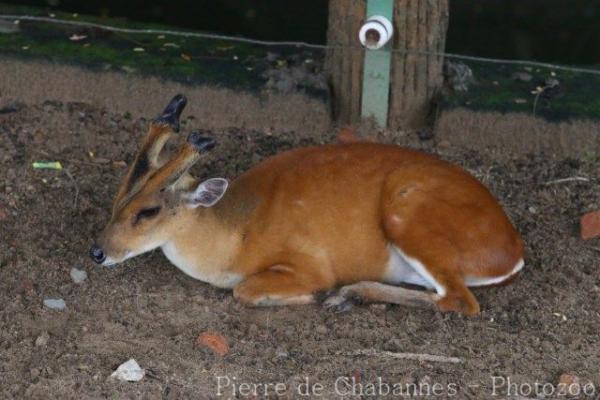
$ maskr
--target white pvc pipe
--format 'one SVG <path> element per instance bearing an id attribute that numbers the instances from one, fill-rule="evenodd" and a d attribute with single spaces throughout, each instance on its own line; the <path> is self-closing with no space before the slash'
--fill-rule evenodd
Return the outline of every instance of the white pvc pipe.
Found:
<path id="1" fill-rule="evenodd" d="M 389 42 L 393 35 L 393 27 L 391 22 L 386 17 L 377 15 L 368 18 L 359 31 L 359 39 L 362 45 L 371 50 L 379 49 L 386 45 Z"/>

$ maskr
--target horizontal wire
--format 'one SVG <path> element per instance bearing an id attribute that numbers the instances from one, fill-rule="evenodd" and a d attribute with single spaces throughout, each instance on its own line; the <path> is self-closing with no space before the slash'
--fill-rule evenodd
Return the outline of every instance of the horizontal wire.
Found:
<path id="1" fill-rule="evenodd" d="M 0 14 L 0 19 L 20 21 L 33 21 L 92 28 L 121 33 L 136 34 L 151 34 L 201 38 L 237 42 L 264 46 L 299 47 L 322 50 L 365 50 L 360 46 L 326 45 L 315 44 L 299 41 L 274 41 L 260 40 L 228 35 L 160 29 L 150 29 L 124 28 L 84 21 L 73 21 L 48 17 L 25 15 L 14 15 Z M 600 75 L 600 70 L 567 66 L 543 62 L 524 60 L 490 58 L 464 55 L 452 53 L 436 52 L 408 49 L 391 49 L 391 53 L 411 54 L 443 57 L 455 59 L 490 63 L 520 65 L 591 74 Z"/>
<path id="2" fill-rule="evenodd" d="M 241 37 L 216 34 L 184 31 L 157 29 L 147 29 L 125 28 L 118 27 L 83 21 L 74 21 L 58 19 L 46 17 L 23 15 L 8 15 L 0 14 L 0 19 L 35 21 L 83 27 L 91 27 L 114 32 L 136 34 L 159 34 L 177 36 L 202 38 L 241 42 L 265 46 L 290 46 L 311 48 L 318 49 L 325 49 L 329 47 L 325 45 L 312 44 L 304 42 L 286 41 L 279 42 L 277 41 L 269 41 L 252 39 Z"/>

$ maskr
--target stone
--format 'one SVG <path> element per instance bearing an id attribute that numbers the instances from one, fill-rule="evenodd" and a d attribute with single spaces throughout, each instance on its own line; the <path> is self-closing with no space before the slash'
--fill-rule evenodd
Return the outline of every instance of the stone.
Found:
<path id="1" fill-rule="evenodd" d="M 45 346 L 48 342 L 50 337 L 48 333 L 46 332 L 44 332 L 38 336 L 35 341 L 35 346 L 37 347 L 41 347 Z"/>
<path id="2" fill-rule="evenodd" d="M 64 300 L 62 299 L 45 299 L 43 302 L 44 306 L 54 310 L 63 310 L 66 308 L 66 304 Z"/>
<path id="3" fill-rule="evenodd" d="M 327 334 L 329 330 L 328 329 L 325 325 L 318 325 L 315 330 L 317 333 L 322 334 Z"/>
<path id="4" fill-rule="evenodd" d="M 558 382 L 559 387 L 566 395 L 568 397 L 572 397 L 581 393 L 581 386 L 580 379 L 578 376 L 571 373 L 564 373 L 560 375 Z"/>
<path id="5" fill-rule="evenodd" d="M 468 87 L 475 82 L 472 70 L 465 64 L 461 62 L 455 62 L 447 60 L 444 64 L 444 70 L 445 84 L 455 91 L 468 91 Z"/>
<path id="6" fill-rule="evenodd" d="M 144 369 L 142 369 L 136 361 L 136 360 L 132 358 L 122 364 L 111 374 L 111 378 L 115 378 L 121 381 L 133 382 L 140 381 L 144 377 L 145 373 Z"/>
<path id="7" fill-rule="evenodd" d="M 581 238 L 585 240 L 593 238 L 600 236 L 600 210 L 584 214 L 581 218 L 580 222 L 581 232 Z"/>
<path id="8" fill-rule="evenodd" d="M 387 351 L 397 352 L 402 350 L 403 348 L 402 342 L 399 338 L 394 338 L 389 340 L 384 344 L 383 349 Z"/>
<path id="9" fill-rule="evenodd" d="M 83 283 L 87 278 L 88 276 L 86 271 L 75 268 L 72 268 L 70 272 L 70 276 L 74 283 L 79 284 Z"/>

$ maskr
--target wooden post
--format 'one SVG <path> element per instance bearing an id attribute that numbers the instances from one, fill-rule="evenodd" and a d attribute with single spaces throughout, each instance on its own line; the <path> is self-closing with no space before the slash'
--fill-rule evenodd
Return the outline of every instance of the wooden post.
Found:
<path id="1" fill-rule="evenodd" d="M 445 38 L 449 19 L 448 0 L 394 0 L 394 33 L 392 47 L 395 51 L 392 55 L 391 79 L 389 95 L 388 126 L 393 129 L 416 129 L 427 125 L 432 100 L 443 84 L 443 57 L 438 55 L 417 54 L 420 52 L 443 53 L 445 46 Z M 362 94 L 363 67 L 365 51 L 359 48 L 358 32 L 366 18 L 366 0 L 329 0 L 329 10 L 328 45 L 335 47 L 343 46 L 347 49 L 334 48 L 329 50 L 326 57 L 326 67 L 332 92 L 332 115 L 339 124 L 351 124 L 360 121 Z"/>
<path id="2" fill-rule="evenodd" d="M 358 32 L 365 19 L 366 8 L 364 0 L 329 0 L 329 10 L 327 40 L 328 45 L 334 47 L 327 52 L 326 57 L 325 67 L 328 72 L 329 84 L 331 89 L 332 115 L 335 120 L 342 124 L 351 124 L 361 121 L 361 100 L 364 51 L 358 41 Z"/>
<path id="3" fill-rule="evenodd" d="M 417 51 L 443 53 L 445 49 L 445 40 L 449 17 L 448 0 L 396 0 L 393 23 L 395 32 L 393 48 L 397 50 L 406 50 L 408 53 L 394 53 L 392 59 L 391 94 L 388 124 L 391 129 L 416 129 L 427 125 L 433 99 L 441 88 L 443 83 L 443 56 L 421 54 Z"/>

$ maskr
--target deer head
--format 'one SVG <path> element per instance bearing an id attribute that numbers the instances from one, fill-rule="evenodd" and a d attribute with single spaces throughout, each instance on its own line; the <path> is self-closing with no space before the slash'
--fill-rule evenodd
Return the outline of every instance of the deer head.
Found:
<path id="1" fill-rule="evenodd" d="M 185 96 L 177 95 L 171 101 L 160 116 L 154 119 L 150 124 L 149 129 L 133 162 L 121 183 L 113 204 L 111 219 L 90 250 L 90 256 L 96 263 L 109 266 L 162 246 L 180 226 L 182 213 L 184 220 L 194 217 L 189 213 L 200 207 L 210 207 L 217 203 L 226 191 L 229 182 L 222 178 L 215 178 L 200 182 L 191 176 L 188 171 L 200 158 L 215 146 L 215 140 L 195 132 L 190 133 L 186 141 L 170 160 L 166 160 L 162 151 L 166 143 L 173 134 L 179 131 L 179 118 L 187 102 Z"/>

